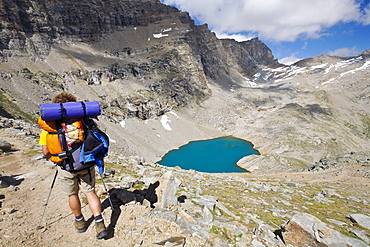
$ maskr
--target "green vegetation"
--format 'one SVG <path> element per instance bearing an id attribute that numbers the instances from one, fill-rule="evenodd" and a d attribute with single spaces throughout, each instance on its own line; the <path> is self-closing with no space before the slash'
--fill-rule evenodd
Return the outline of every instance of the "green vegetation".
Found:
<path id="1" fill-rule="evenodd" d="M 5 93 L 4 91 L 0 90 L 0 116 L 4 116 L 8 118 L 21 119 L 27 122 L 34 123 L 36 120 L 36 118 L 22 111 L 19 107 L 10 96 Z"/>
<path id="2" fill-rule="evenodd" d="M 87 206 L 88 202 L 88 201 L 86 197 L 84 196 L 82 196 L 81 200 L 83 204 L 86 204 Z"/>
<path id="3" fill-rule="evenodd" d="M 16 216 L 17 219 L 19 219 L 33 215 L 30 213 L 26 214 L 24 214 Z"/>
<path id="4" fill-rule="evenodd" d="M 236 246 L 237 238 L 242 236 L 234 236 L 229 229 L 225 228 L 221 228 L 216 226 L 212 226 L 211 230 L 210 228 L 210 233 L 212 233 L 222 238 L 228 240 L 226 241 L 230 243 L 234 246 Z"/>
<path id="5" fill-rule="evenodd" d="M 137 189 L 140 190 L 145 188 L 145 184 L 141 183 L 137 183 L 139 184 L 134 184 L 133 189 Z"/>
<path id="6" fill-rule="evenodd" d="M 53 87 L 62 87 L 64 83 L 62 78 L 56 73 L 47 73 L 39 72 L 35 74 L 35 75 L 32 79 L 33 81 L 38 82 L 42 82 L 50 85 Z"/>
<path id="7" fill-rule="evenodd" d="M 161 55 L 160 59 L 154 61 L 154 67 L 158 74 L 163 76 L 168 80 L 172 80 L 176 78 L 184 76 L 183 75 L 183 74 L 179 69 L 180 65 L 179 63 L 180 57 L 181 57 L 177 49 L 172 49 L 172 50 L 165 53 Z"/>
<path id="8" fill-rule="evenodd" d="M 35 149 L 31 149 L 33 150 L 29 150 L 29 156 L 34 156 L 38 154 L 40 154 L 41 150 Z"/>
<path id="9" fill-rule="evenodd" d="M 48 84 L 53 87 L 57 87 L 61 88 L 63 85 L 63 79 L 59 74 L 52 72 L 48 73 L 40 72 L 35 73 L 31 72 L 28 68 L 24 68 L 19 71 L 18 70 L 19 75 L 27 79 L 32 81 L 34 83 L 39 84 L 43 83 Z"/>
<path id="10" fill-rule="evenodd" d="M 370 138 L 370 117 L 366 114 L 359 114 L 359 116 L 358 116 L 354 114 L 353 118 L 359 118 L 363 124 L 361 125 L 356 125 L 352 122 L 346 122 L 345 121 L 344 126 L 351 130 L 354 134 L 361 137 L 365 135 L 366 138 Z"/>
<path id="11" fill-rule="evenodd" d="M 129 166 L 125 166 L 121 164 L 113 163 L 105 163 L 105 168 L 109 168 L 115 170 L 115 171 L 119 171 L 119 173 L 121 173 L 135 177 L 139 177 L 138 176 L 135 171 L 136 170 L 131 169 Z"/>
<path id="12" fill-rule="evenodd" d="M 260 181 L 252 183 L 261 186 L 267 186 L 263 189 L 259 188 L 253 191 L 253 186 L 247 186 L 241 182 L 234 181 L 229 183 L 206 185 L 201 186 L 204 195 L 213 195 L 232 212 L 242 218 L 250 220 L 248 227 L 256 227 L 257 225 L 249 215 L 254 215 L 255 217 L 277 229 L 294 215 L 294 212 L 304 212 L 313 215 L 344 235 L 354 237 L 350 231 L 355 229 L 362 230 L 370 234 L 369 230 L 355 224 L 353 226 L 347 218 L 349 214 L 358 213 L 370 212 L 370 205 L 365 205 L 359 201 L 349 199 L 353 194 L 354 188 L 348 188 L 348 190 L 343 190 L 342 186 L 341 194 L 326 194 L 325 190 L 330 189 L 336 184 L 325 183 L 311 184 L 281 184 L 277 181 Z M 347 227 L 335 225 L 326 219 L 333 219 L 348 223 Z M 221 236 L 222 230 L 216 228 L 212 230 Z M 365 188 L 362 189 L 356 188 L 360 193 L 364 193 Z M 272 189 L 274 186 L 281 190 Z M 321 201 L 320 194 L 324 194 Z M 230 216 L 223 216 L 229 219 Z"/>
<path id="13" fill-rule="evenodd" d="M 370 139 L 370 117 L 366 114 L 360 115 L 361 117 L 361 119 L 364 124 L 364 133 L 366 137 Z"/>

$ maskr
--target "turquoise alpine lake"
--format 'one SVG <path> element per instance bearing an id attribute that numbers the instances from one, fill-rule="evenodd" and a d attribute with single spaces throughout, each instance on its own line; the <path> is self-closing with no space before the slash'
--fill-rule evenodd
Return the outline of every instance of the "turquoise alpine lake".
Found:
<path id="1" fill-rule="evenodd" d="M 222 137 L 208 140 L 192 141 L 176 150 L 172 150 L 169 152 L 157 163 L 164 166 L 173 167 L 178 166 L 184 169 L 191 169 L 202 172 L 215 173 L 247 172 L 236 165 L 237 161 L 246 156 L 254 154 L 259 155 L 260 153 L 254 149 L 252 144 L 250 142 L 234 137 L 229 136 L 227 137 Z"/>

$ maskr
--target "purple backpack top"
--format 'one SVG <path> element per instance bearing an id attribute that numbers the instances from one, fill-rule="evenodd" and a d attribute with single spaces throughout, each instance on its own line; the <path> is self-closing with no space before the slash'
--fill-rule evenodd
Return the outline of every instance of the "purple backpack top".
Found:
<path id="1" fill-rule="evenodd" d="M 77 119 L 81 119 L 85 117 L 90 117 L 94 118 L 101 114 L 100 103 L 97 101 L 91 101 L 87 102 L 78 102 L 56 103 L 40 104 L 41 116 L 44 121 L 47 122 L 59 120 Z"/>

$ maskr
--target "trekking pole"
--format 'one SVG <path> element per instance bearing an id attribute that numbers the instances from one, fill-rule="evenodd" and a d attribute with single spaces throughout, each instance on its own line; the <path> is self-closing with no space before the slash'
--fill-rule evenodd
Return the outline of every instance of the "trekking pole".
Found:
<path id="1" fill-rule="evenodd" d="M 112 210 L 114 210 L 112 201 L 111 200 L 110 195 L 104 182 L 103 176 L 104 170 L 104 160 L 101 158 L 99 158 L 95 160 L 101 180 L 103 184 L 105 190 L 108 196 L 108 199 L 110 203 Z"/>
<path id="2" fill-rule="evenodd" d="M 114 210 L 113 204 L 111 200 L 110 195 L 108 191 L 104 182 L 102 173 L 100 173 L 101 180 L 103 184 L 105 190 L 108 196 L 108 199 L 110 203 L 112 210 Z"/>
<path id="3" fill-rule="evenodd" d="M 54 187 L 54 183 L 55 183 L 58 172 L 58 170 L 56 170 L 56 172 L 52 182 L 50 190 L 45 204 L 44 205 L 43 214 L 42 212 L 41 218 L 39 224 L 36 228 L 37 229 L 41 229 L 44 227 L 40 225 L 42 224 L 41 223 L 45 213 L 46 208 L 48 204 L 49 199 L 53 188 Z"/>

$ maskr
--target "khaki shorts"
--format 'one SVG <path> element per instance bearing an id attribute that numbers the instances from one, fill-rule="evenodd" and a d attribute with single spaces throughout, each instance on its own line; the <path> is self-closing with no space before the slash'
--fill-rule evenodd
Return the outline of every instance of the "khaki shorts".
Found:
<path id="1" fill-rule="evenodd" d="M 69 196 L 76 194 L 80 191 L 85 194 L 90 193 L 95 191 L 95 166 L 93 166 L 88 169 L 72 173 L 61 169 L 58 165 L 57 167 L 59 175 L 59 179 L 61 184 L 61 188 L 63 193 Z"/>

